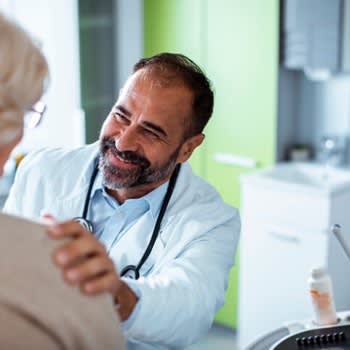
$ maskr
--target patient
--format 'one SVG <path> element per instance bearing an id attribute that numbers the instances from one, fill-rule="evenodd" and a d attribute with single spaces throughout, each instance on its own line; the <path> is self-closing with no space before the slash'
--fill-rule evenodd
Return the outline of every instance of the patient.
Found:
<path id="1" fill-rule="evenodd" d="M 51 253 L 56 243 L 45 236 L 44 227 L 4 215 L 0 215 L 0 340 L 0 348 L 9 350 L 32 349 L 42 350 L 63 349 L 124 349 L 124 341 L 112 300 L 107 294 L 96 297 L 85 297 L 77 290 L 65 284 L 60 272 L 51 262 Z M 12 150 L 22 138 L 27 112 L 34 111 L 38 106 L 42 109 L 32 114 L 37 122 L 44 110 L 38 102 L 43 94 L 48 72 L 47 61 L 26 33 L 0 13 L 0 176 L 3 172 L 3 167 Z M 14 222 L 20 229 L 11 231 L 3 229 Z M 33 255 L 33 249 L 37 250 Z"/>

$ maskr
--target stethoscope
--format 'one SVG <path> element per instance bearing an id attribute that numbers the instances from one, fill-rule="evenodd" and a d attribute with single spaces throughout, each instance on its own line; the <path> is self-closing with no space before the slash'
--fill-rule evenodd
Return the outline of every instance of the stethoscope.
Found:
<path id="1" fill-rule="evenodd" d="M 181 164 L 177 164 L 171 177 L 168 184 L 167 191 L 163 199 L 162 203 L 153 231 L 151 238 L 144 253 L 141 258 L 137 265 L 128 265 L 123 268 L 120 273 L 120 276 L 125 276 L 137 280 L 140 276 L 140 270 L 143 265 L 151 253 L 157 238 L 159 234 L 161 223 L 174 189 L 178 176 L 180 170 Z M 87 193 L 84 204 L 83 212 L 81 217 L 76 217 L 72 219 L 78 222 L 87 230 L 93 233 L 93 227 L 92 222 L 87 219 L 89 205 L 90 203 L 90 198 L 93 186 L 99 170 L 98 163 L 94 169 L 91 177 Z"/>

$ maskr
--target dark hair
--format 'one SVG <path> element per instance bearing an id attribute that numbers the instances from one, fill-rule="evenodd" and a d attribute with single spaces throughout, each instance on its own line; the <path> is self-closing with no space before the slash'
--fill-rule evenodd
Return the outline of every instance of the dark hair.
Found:
<path id="1" fill-rule="evenodd" d="M 201 68 L 190 59 L 182 54 L 168 53 L 161 53 L 148 58 L 143 58 L 134 65 L 133 71 L 135 72 L 143 68 L 151 69 L 155 68 L 155 72 L 158 73 L 167 80 L 178 80 L 184 83 L 193 93 L 192 120 L 190 123 L 189 130 L 186 131 L 186 137 L 188 137 L 201 133 L 206 125 L 213 112 L 213 93 L 209 79 L 205 75 Z"/>

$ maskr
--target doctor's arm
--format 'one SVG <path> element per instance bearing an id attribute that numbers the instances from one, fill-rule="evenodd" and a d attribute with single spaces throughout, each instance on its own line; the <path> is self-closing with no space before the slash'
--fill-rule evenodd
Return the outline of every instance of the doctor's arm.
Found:
<path id="1" fill-rule="evenodd" d="M 50 227 L 49 233 L 53 238 L 73 237 L 72 241 L 61 246 L 54 254 L 54 261 L 62 268 L 65 279 L 67 283 L 79 286 L 83 293 L 92 295 L 104 292 L 110 292 L 120 306 L 118 311 L 122 320 L 126 320 L 131 317 L 124 330 L 126 336 L 137 341 L 161 344 L 172 347 L 184 347 L 194 342 L 210 328 L 215 314 L 224 301 L 229 272 L 233 262 L 239 231 L 239 218 L 237 217 L 207 232 L 183 246 L 175 253 L 158 269 L 153 273 L 136 281 L 125 278 L 120 279 L 116 272 L 112 260 L 108 257 L 103 245 L 92 235 L 75 222 L 59 223 Z M 136 314 L 132 313 L 137 304 Z M 138 291 L 135 295 L 133 290 Z"/>
<path id="2" fill-rule="evenodd" d="M 29 212 L 35 203 L 29 202 L 29 198 L 34 198 L 33 194 L 30 196 L 29 192 L 32 187 L 28 181 L 28 173 L 30 173 L 32 160 L 38 152 L 34 152 L 26 156 L 21 162 L 18 169 L 17 168 L 15 179 L 3 208 L 3 211 L 9 214 L 28 217 L 34 217 L 34 215 L 29 214 Z M 31 180 L 35 182 L 35 179 Z"/>
<path id="3" fill-rule="evenodd" d="M 214 229 L 189 243 L 177 255 L 170 259 L 158 270 L 146 277 L 142 277 L 138 280 L 132 280 L 126 281 L 130 286 L 138 290 L 139 297 L 137 315 L 130 326 L 124 330 L 127 337 L 138 341 L 162 344 L 166 346 L 183 348 L 196 341 L 210 328 L 215 314 L 224 302 L 229 273 L 232 266 L 240 228 L 238 214 L 235 219 Z"/>
<path id="4" fill-rule="evenodd" d="M 45 167 L 45 161 L 46 157 L 45 153 L 45 149 L 41 149 L 29 153 L 21 162 L 16 172 L 15 178 L 8 197 L 4 206 L 3 211 L 9 214 L 20 216 L 36 220 L 40 218 L 43 206 L 43 202 L 47 195 L 52 196 L 52 191 L 43 186 L 42 176 L 48 171 Z"/>

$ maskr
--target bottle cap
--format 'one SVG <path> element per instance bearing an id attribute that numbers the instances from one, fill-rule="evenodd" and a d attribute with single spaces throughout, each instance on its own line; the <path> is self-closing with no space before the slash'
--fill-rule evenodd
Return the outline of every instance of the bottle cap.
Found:
<path id="1" fill-rule="evenodd" d="M 327 274 L 327 270 L 323 267 L 315 267 L 317 268 L 312 268 L 311 272 L 311 276 L 314 278 L 319 278 L 325 276 Z"/>

